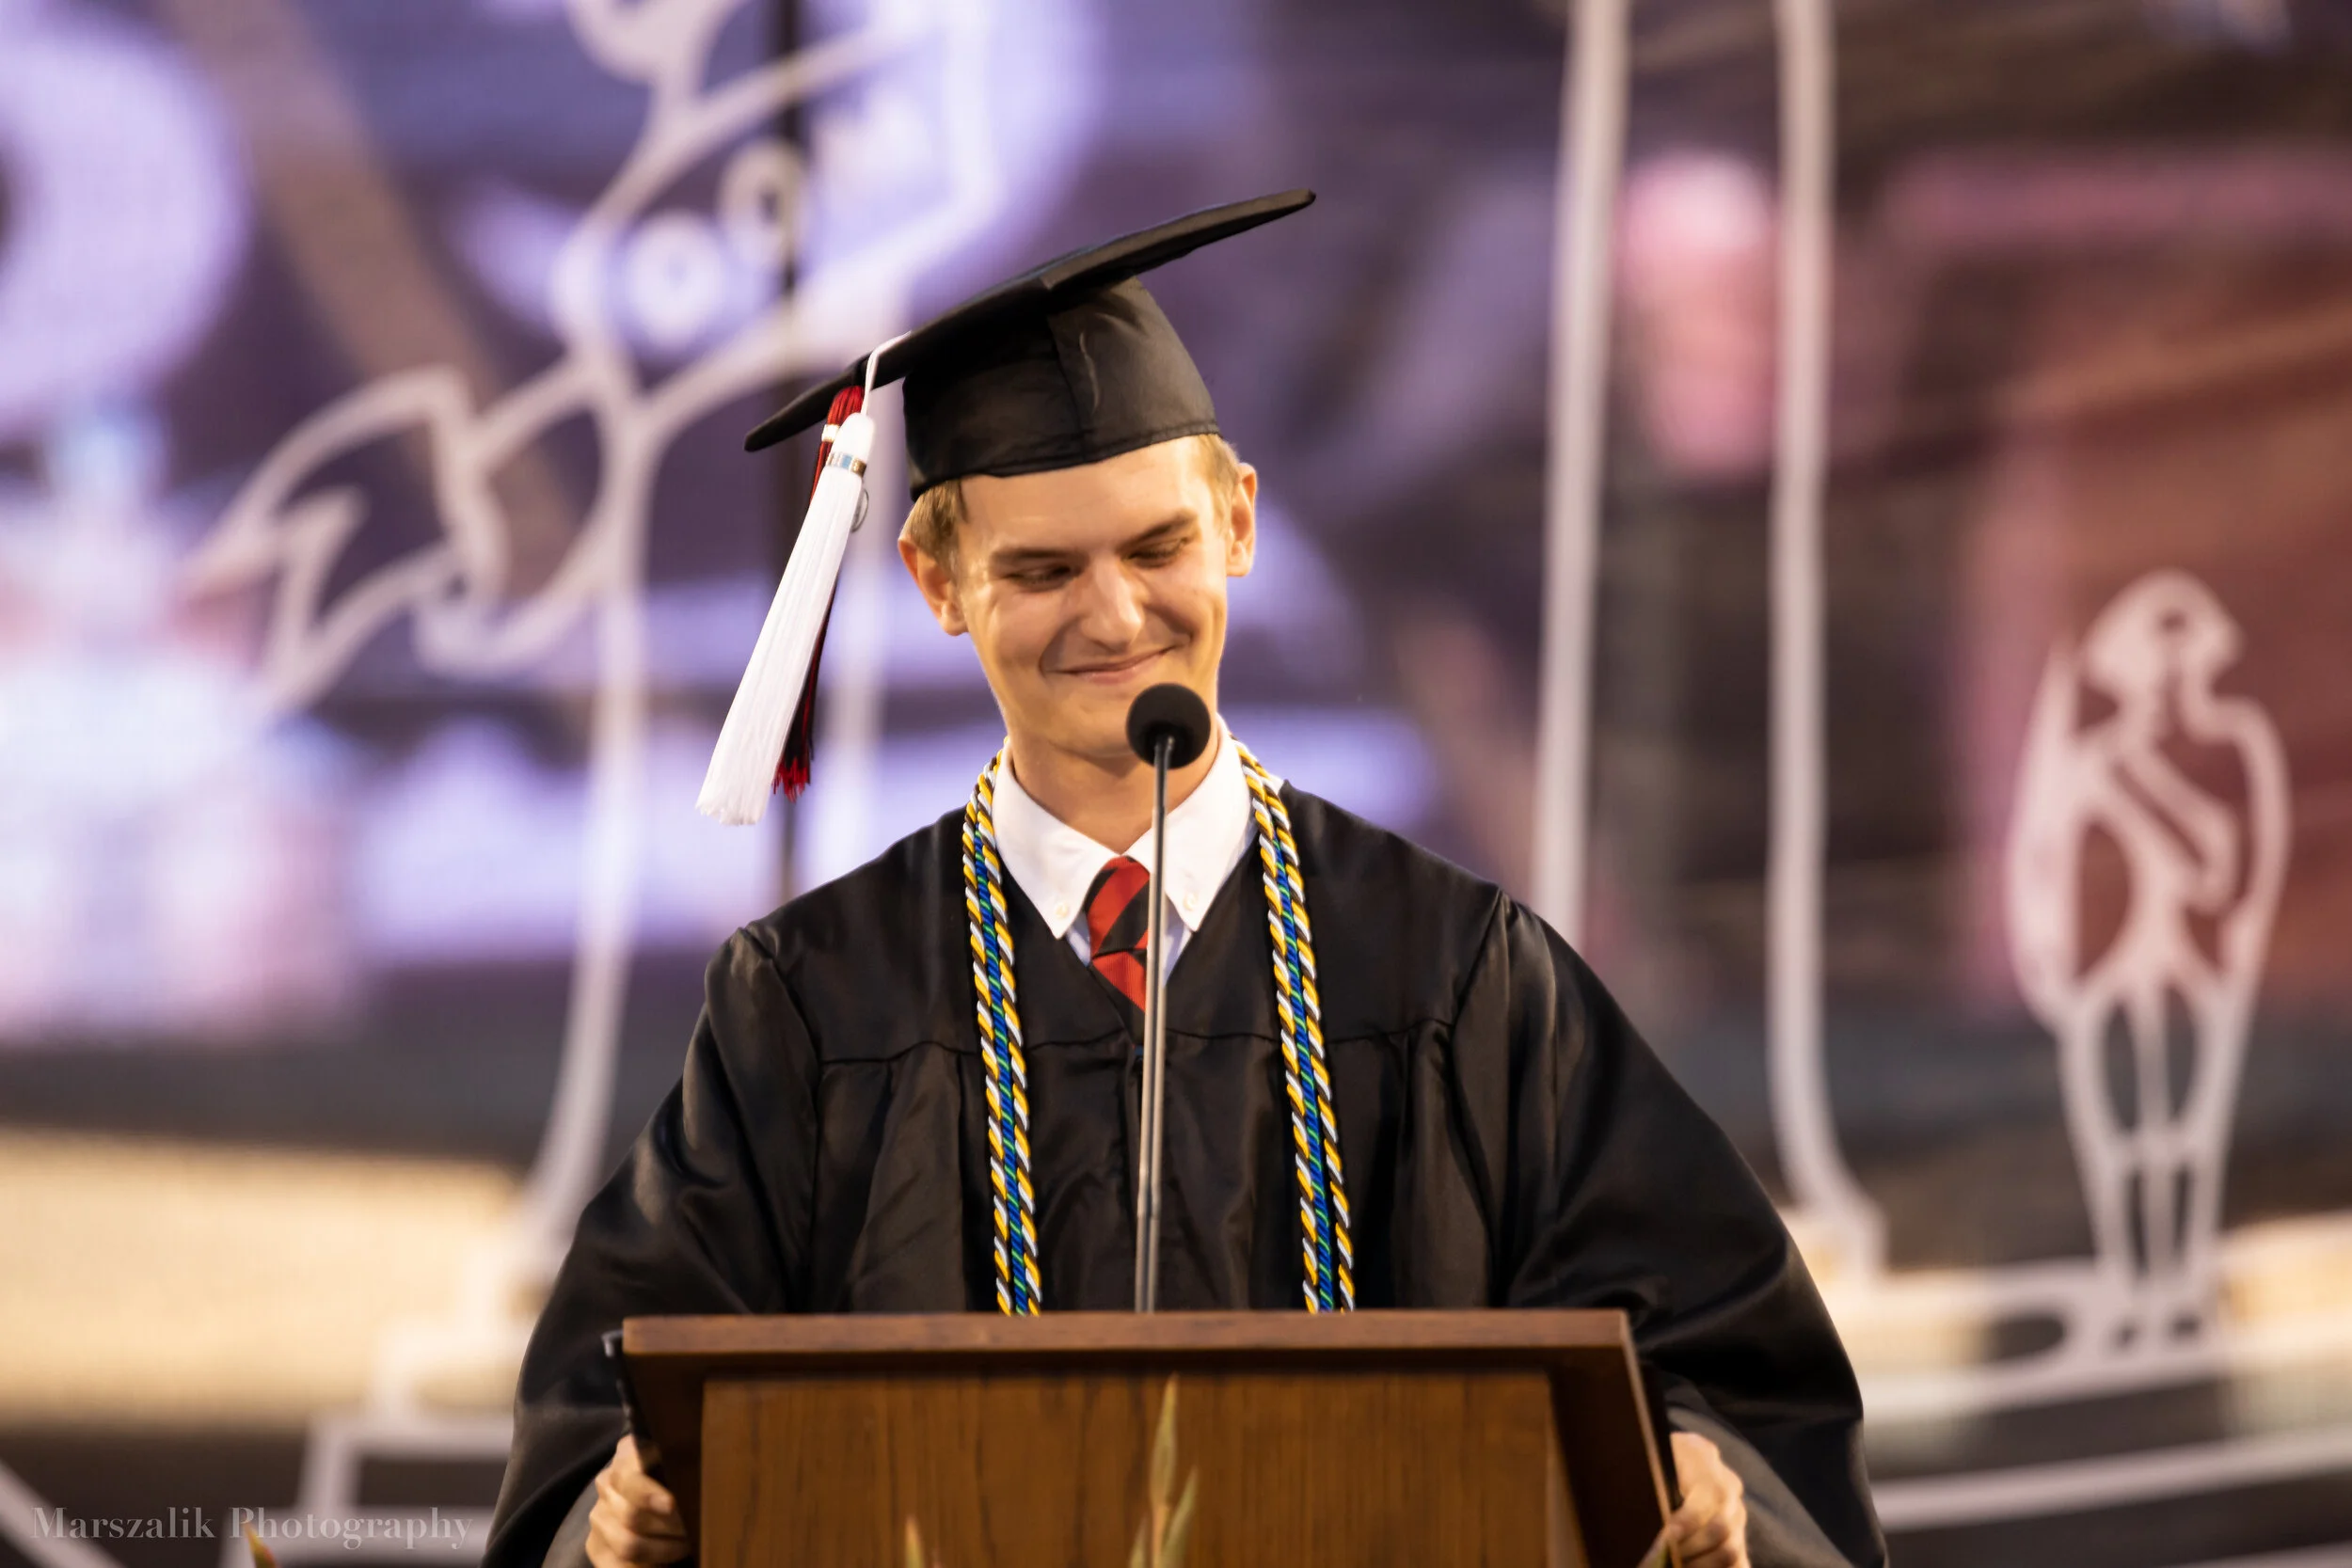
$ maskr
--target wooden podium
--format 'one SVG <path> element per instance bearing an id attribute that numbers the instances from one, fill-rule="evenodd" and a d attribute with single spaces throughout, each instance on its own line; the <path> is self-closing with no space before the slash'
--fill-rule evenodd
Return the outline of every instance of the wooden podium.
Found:
<path id="1" fill-rule="evenodd" d="M 1637 1568 L 1667 1516 L 1667 1493 L 1625 1320 L 1617 1311 L 1373 1312 L 1314 1317 L 1303 1313 L 965 1315 L 887 1317 L 672 1317 L 629 1320 L 622 1341 L 642 1419 L 696 1540 L 701 1568 L 905 1568 L 912 1524 L 926 1562 L 950 1568 L 1115 1568 L 1128 1563 L 1156 1497 L 1163 1528 L 1182 1489 L 1195 1486 L 1183 1568 L 1354 1568 L 1375 1564 Z"/>

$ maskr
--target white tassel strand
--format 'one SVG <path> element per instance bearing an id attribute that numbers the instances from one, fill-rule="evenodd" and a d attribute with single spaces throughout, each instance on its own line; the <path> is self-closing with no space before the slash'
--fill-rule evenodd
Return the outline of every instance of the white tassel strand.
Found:
<path id="1" fill-rule="evenodd" d="M 697 803 L 698 811 L 725 824 L 754 824 L 763 817 L 818 640 L 825 620 L 849 538 L 859 518 L 865 499 L 864 475 L 874 439 L 875 422 L 863 412 L 848 416 L 840 426 L 750 661 L 725 719 Z"/>

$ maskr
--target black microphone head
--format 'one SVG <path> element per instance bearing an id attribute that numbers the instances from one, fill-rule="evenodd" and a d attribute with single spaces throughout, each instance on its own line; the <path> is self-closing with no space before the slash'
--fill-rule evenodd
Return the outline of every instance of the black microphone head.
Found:
<path id="1" fill-rule="evenodd" d="M 1163 735 L 1171 740 L 1169 767 L 1182 768 L 1199 757 L 1206 748 L 1213 730 L 1212 719 L 1204 701 L 1189 688 L 1173 682 L 1152 686 L 1138 695 L 1131 706 L 1127 721 L 1127 736 L 1134 752 L 1147 762 L 1153 761 L 1156 743 Z"/>

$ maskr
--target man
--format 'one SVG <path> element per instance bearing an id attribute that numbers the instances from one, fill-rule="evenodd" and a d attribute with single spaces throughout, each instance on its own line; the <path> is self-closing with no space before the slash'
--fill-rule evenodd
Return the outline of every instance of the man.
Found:
<path id="1" fill-rule="evenodd" d="M 899 550 L 944 632 L 970 638 L 1004 716 L 1008 740 L 965 807 L 739 932 L 718 956 L 680 1083 L 582 1220 L 520 1377 L 516 1446 L 486 1558 L 494 1568 L 661 1565 L 685 1553 L 676 1511 L 628 1441 L 596 1336 L 637 1313 L 1120 1309 L 1130 1304 L 1150 772 L 1127 747 L 1127 706 L 1148 686 L 1180 681 L 1215 709 L 1230 581 L 1252 563 L 1257 479 L 1216 434 L 1205 388 L 1134 271 L 1299 204 L 1220 209 L 1048 267 L 991 296 L 923 332 L 901 356 L 916 503 Z M 1842 1352 L 1784 1229 L 1726 1141 L 1663 1072 L 1579 958 L 1502 892 L 1273 777 L 1220 722 L 1208 750 L 1169 779 L 1163 1306 L 1184 1308 L 1619 1307 L 1663 1381 L 1685 1500 L 1671 1527 L 1685 1564 L 1883 1562 L 1858 1459 L 1859 1402 Z"/>

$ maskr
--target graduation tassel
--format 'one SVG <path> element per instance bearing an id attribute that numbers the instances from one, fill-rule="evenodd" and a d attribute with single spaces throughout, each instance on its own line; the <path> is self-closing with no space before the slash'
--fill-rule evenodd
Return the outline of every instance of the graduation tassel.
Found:
<path id="1" fill-rule="evenodd" d="M 812 780 L 816 708 L 822 651 L 830 622 L 832 594 L 829 590 L 825 618 L 819 625 L 798 704 L 774 773 L 772 788 L 783 792 L 787 800 L 797 800 Z M 853 387 L 835 394 L 822 432 L 812 483 L 812 510 L 817 485 L 821 482 L 841 424 L 850 415 L 861 412 L 866 391 Z M 862 520 L 866 500 L 861 495 L 859 519 L 852 522 L 852 532 Z"/>
<path id="2" fill-rule="evenodd" d="M 812 499 L 752 656 L 723 723 L 696 806 L 703 814 L 729 824 L 759 822 L 775 787 L 796 796 L 809 780 L 818 659 L 848 539 L 862 519 L 866 498 L 864 476 L 874 438 L 874 421 L 862 411 L 864 389 L 851 386 L 834 396 L 819 452 Z"/>

